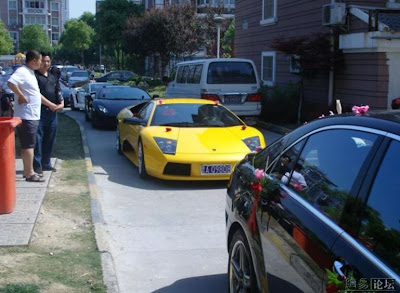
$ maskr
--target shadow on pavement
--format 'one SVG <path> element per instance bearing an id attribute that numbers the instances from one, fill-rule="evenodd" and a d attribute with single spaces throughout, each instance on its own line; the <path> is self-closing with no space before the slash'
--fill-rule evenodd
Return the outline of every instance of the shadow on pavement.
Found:
<path id="1" fill-rule="evenodd" d="M 185 293 L 189 292 L 194 293 L 205 293 L 203 292 L 212 293 L 219 293 L 227 291 L 227 274 L 219 274 L 217 275 L 213 275 L 196 277 L 184 279 L 177 281 L 169 286 L 153 291 L 153 293 Z"/>

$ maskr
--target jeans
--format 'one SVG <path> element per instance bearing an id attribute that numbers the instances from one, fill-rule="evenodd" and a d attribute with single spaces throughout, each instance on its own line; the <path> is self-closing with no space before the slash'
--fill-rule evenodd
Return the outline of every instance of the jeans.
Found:
<path id="1" fill-rule="evenodd" d="M 52 152 L 56 137 L 56 133 L 58 121 L 57 116 L 57 112 L 53 112 L 48 109 L 41 109 L 41 118 L 39 124 L 36 143 L 34 153 L 34 160 L 33 164 L 34 170 L 40 170 L 51 167 L 51 163 L 50 161 Z"/>

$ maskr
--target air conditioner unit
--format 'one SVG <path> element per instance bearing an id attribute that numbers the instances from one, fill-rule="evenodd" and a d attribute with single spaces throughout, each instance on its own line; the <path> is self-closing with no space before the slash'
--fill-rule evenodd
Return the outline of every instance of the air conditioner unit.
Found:
<path id="1" fill-rule="evenodd" d="M 323 6 L 322 15 L 322 25 L 327 26 L 341 25 L 345 24 L 346 20 L 346 4 L 344 3 L 332 3 Z"/>

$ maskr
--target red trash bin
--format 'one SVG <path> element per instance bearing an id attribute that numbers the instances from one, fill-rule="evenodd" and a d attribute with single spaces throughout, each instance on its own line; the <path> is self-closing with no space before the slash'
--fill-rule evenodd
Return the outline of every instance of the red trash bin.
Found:
<path id="1" fill-rule="evenodd" d="M 15 139 L 14 130 L 16 126 L 23 122 L 21 120 L 19 117 L 0 117 L 0 168 L 1 172 L 0 179 L 0 214 L 11 213 L 14 209 L 16 200 L 15 159 Z"/>

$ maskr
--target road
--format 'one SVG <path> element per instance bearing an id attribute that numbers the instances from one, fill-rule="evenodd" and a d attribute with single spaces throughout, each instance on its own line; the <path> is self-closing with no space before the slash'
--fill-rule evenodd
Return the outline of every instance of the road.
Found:
<path id="1" fill-rule="evenodd" d="M 217 293 L 226 291 L 227 277 L 226 273 L 228 259 L 225 236 L 225 196 L 226 182 L 184 182 L 164 181 L 157 179 L 139 179 L 137 168 L 125 157 L 117 154 L 115 146 L 115 131 L 93 129 L 89 123 L 84 121 L 84 113 L 68 111 L 68 115 L 83 123 L 87 137 L 97 186 L 101 196 L 101 205 L 105 223 L 105 231 L 109 249 L 113 259 L 120 293 L 147 293 L 152 292 L 163 293 L 204 292 Z M 281 135 L 263 131 L 269 145 Z"/>

